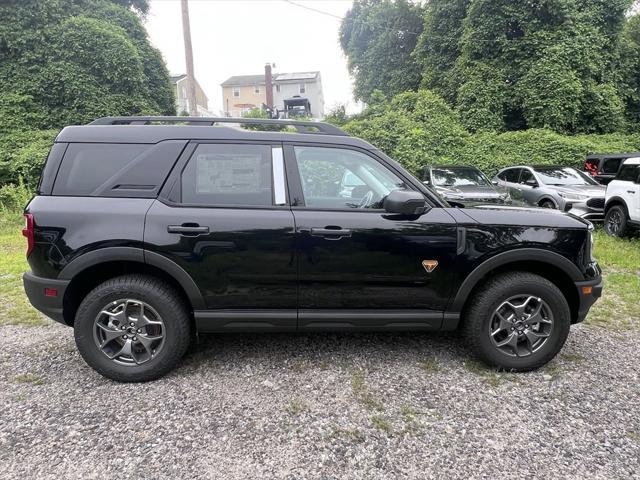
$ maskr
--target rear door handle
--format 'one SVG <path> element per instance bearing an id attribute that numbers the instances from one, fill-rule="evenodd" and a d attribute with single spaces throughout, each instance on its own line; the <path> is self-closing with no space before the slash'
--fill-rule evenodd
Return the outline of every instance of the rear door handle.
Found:
<path id="1" fill-rule="evenodd" d="M 179 234 L 185 236 L 196 236 L 209 233 L 209 226 L 201 226 L 197 224 L 183 224 L 181 225 L 167 225 L 167 233 L 172 233 Z"/>
<path id="2" fill-rule="evenodd" d="M 310 233 L 313 236 L 322 237 L 326 239 L 333 240 L 338 240 L 344 237 L 351 237 L 351 230 L 339 228 L 311 228 Z"/>
<path id="3" fill-rule="evenodd" d="M 627 193 L 634 194 L 635 194 L 635 191 L 631 190 L 628 190 Z"/>

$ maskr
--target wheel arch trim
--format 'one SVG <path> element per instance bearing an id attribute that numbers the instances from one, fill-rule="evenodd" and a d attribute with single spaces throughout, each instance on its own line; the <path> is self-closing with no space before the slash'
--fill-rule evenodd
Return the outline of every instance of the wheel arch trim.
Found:
<path id="1" fill-rule="evenodd" d="M 188 298 L 193 309 L 206 309 L 202 294 L 191 276 L 181 267 L 169 259 L 157 253 L 146 251 L 140 248 L 130 247 L 106 247 L 86 253 L 76 258 L 63 268 L 59 275 L 58 280 L 71 280 L 86 269 L 100 264 L 114 262 L 131 262 L 150 265 L 161 270 L 174 279 L 182 287 Z"/>
<path id="2" fill-rule="evenodd" d="M 463 282 L 446 312 L 450 313 L 461 312 L 469 296 L 473 290 L 486 275 L 495 269 L 513 263 L 525 261 L 540 263 L 555 267 L 561 270 L 574 282 L 584 281 L 584 277 L 581 271 L 568 259 L 557 253 L 540 249 L 532 248 L 527 248 L 503 252 L 486 260 L 474 269 Z"/>

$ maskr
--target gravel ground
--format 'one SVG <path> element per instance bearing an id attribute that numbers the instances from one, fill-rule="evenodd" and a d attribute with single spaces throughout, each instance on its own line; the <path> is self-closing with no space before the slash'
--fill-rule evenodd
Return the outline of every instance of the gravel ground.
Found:
<path id="1" fill-rule="evenodd" d="M 575 326 L 561 355 L 543 370 L 528 374 L 497 374 L 472 361 L 455 337 L 423 334 L 226 335 L 205 337 L 189 354 L 182 367 L 163 379 L 149 384 L 125 385 L 103 379 L 85 365 L 75 350 L 71 329 L 53 324 L 46 327 L 0 327 L 0 478 L 9 478 L 215 478 L 367 478 L 503 478 L 640 478 L 640 385 L 637 368 L 640 331 L 618 332 L 586 326 Z"/>

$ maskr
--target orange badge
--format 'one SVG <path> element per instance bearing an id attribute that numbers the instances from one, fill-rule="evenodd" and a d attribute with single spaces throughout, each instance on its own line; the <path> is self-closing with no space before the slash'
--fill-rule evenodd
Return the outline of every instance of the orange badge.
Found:
<path id="1" fill-rule="evenodd" d="M 431 273 L 438 265 L 438 261 L 436 260 L 423 260 L 422 263 L 423 266 L 427 272 L 427 273 Z"/>

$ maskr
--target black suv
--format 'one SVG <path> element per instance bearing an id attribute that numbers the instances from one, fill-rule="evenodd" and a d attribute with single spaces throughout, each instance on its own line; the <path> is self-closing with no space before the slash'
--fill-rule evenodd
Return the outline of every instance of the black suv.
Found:
<path id="1" fill-rule="evenodd" d="M 37 194 L 25 209 L 30 271 L 24 275 L 25 290 L 32 304 L 46 315 L 74 328 L 76 343 L 84 360 L 101 374 L 120 381 L 143 381 L 158 378 L 177 365 L 196 332 L 396 330 L 430 331 L 462 329 L 473 351 L 487 363 L 504 369 L 523 371 L 538 368 L 553 358 L 565 343 L 571 324 L 582 321 L 602 291 L 601 272 L 592 255 L 591 223 L 559 211 L 505 207 L 455 209 L 446 204 L 403 168 L 373 146 L 328 124 L 288 120 L 164 117 L 99 118 L 90 125 L 66 127 L 58 136 L 44 168 Z M 349 173 L 362 183 L 345 190 L 340 184 Z"/>

